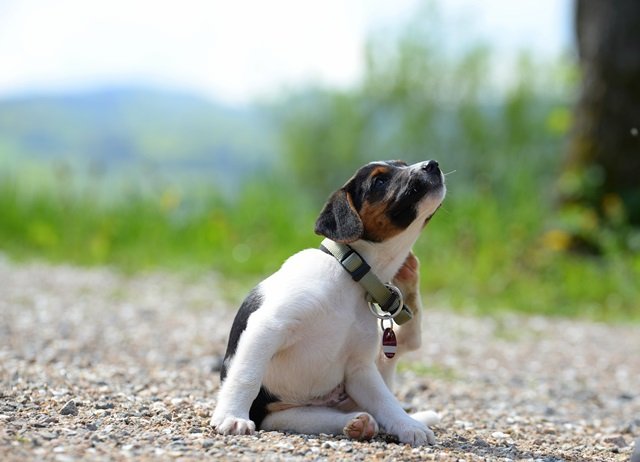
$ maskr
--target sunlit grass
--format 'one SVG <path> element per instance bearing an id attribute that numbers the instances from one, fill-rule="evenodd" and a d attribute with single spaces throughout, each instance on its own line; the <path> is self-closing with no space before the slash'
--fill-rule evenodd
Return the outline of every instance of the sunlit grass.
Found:
<path id="1" fill-rule="evenodd" d="M 313 213 L 298 201 L 289 200 L 292 196 L 275 184 L 248 185 L 243 192 L 232 198 L 224 198 L 215 191 L 205 194 L 182 194 L 175 188 L 160 190 L 155 195 L 132 188 L 109 192 L 105 197 L 100 192 L 101 188 L 87 185 L 83 191 L 71 192 L 62 187 L 24 187 L 16 177 L 3 177 L 0 183 L 0 249 L 16 259 L 43 258 L 56 262 L 68 261 L 82 265 L 114 265 L 127 271 L 135 271 L 158 267 L 174 269 L 189 268 L 217 270 L 228 276 L 254 275 L 275 269 L 292 248 L 305 246 L 313 242 L 314 234 L 302 232 Z"/>
<path id="2" fill-rule="evenodd" d="M 439 51 L 440 36 L 431 35 L 435 15 L 415 16 L 415 23 L 392 44 L 385 35 L 380 46 L 368 46 L 365 75 L 361 84 L 349 89 L 306 88 L 299 94 L 290 93 L 272 108 L 273 126 L 265 130 L 265 137 L 278 137 L 281 151 L 252 182 L 244 176 L 202 189 L 172 180 L 155 181 L 147 175 L 133 175 L 115 184 L 96 173 L 73 174 L 66 169 L 36 166 L 16 161 L 9 171 L 2 158 L 22 159 L 15 146 L 0 141 L 0 250 L 16 260 L 39 259 L 83 265 L 110 265 L 127 272 L 158 268 L 179 271 L 217 271 L 227 283 L 227 298 L 235 300 L 252 283 L 276 270 L 289 255 L 305 247 L 316 247 L 321 239 L 312 232 L 324 198 L 359 166 L 373 160 L 397 158 L 414 161 L 436 158 L 446 172 L 457 171 L 447 177 L 449 192 L 446 201 L 414 249 L 421 259 L 424 305 L 452 307 L 480 313 L 494 313 L 506 310 L 607 320 L 640 320 L 640 231 L 625 232 L 622 218 L 615 220 L 619 229 L 608 229 L 591 209 L 568 209 L 559 214 L 556 208 L 564 142 L 572 123 L 571 94 L 575 89 L 577 67 L 566 63 L 536 62 L 524 54 L 513 71 L 512 80 L 497 87 L 487 72 L 502 65 L 482 46 L 451 60 Z M 572 234 L 593 238 L 601 254 L 588 256 L 570 252 Z M 135 147 L 141 135 L 149 143 L 161 143 L 160 130 L 150 131 L 131 131 Z M 624 217 L 620 199 L 608 198 L 605 210 L 613 216 Z M 220 122 L 206 117 L 199 122 L 206 129 Z M 246 151 L 255 159 L 260 149 L 247 144 Z M 122 163 L 113 176 L 120 177 L 130 164 Z M 78 130 L 76 125 L 63 124 L 63 130 Z M 210 173 L 226 176 L 223 168 Z M 180 142 L 169 149 L 179 153 Z M 82 131 L 102 128 L 86 126 Z M 237 131 L 244 142 L 246 133 Z"/>
<path id="3" fill-rule="evenodd" d="M 400 360 L 398 364 L 398 372 L 402 374 L 408 372 L 420 377 L 438 378 L 438 379 L 450 382 L 456 381 L 460 379 L 459 375 L 455 370 L 443 365 L 435 364 L 431 364 L 429 365 L 422 361 L 415 361 L 409 362 L 405 360 Z"/>
<path id="4" fill-rule="evenodd" d="M 3 177 L 0 187 L 0 250 L 16 260 L 40 259 L 84 265 L 110 265 L 128 272 L 159 268 L 177 271 L 217 271 L 236 290 L 243 290 L 260 278 L 277 269 L 288 256 L 302 248 L 318 246 L 320 238 L 313 233 L 314 220 L 322 205 L 307 198 L 286 181 L 264 180 L 250 183 L 234 197 L 223 197 L 215 192 L 193 195 L 170 188 L 151 194 L 125 188 L 106 200 L 95 185 L 80 193 L 73 193 L 64 188 L 31 188 L 21 185 L 17 177 Z M 423 295 L 427 306 L 447 306 L 482 313 L 491 313 L 510 310 L 616 321 L 640 318 L 640 259 L 638 255 L 612 251 L 600 257 L 578 256 L 559 250 L 544 239 L 551 222 L 552 208 L 549 200 L 530 200 L 532 182 L 520 181 L 522 191 L 503 189 L 501 196 L 490 190 L 456 190 L 455 177 L 449 176 L 450 192 L 442 208 L 428 226 L 415 249 L 422 262 Z M 235 300 L 238 294 L 225 294 Z"/>

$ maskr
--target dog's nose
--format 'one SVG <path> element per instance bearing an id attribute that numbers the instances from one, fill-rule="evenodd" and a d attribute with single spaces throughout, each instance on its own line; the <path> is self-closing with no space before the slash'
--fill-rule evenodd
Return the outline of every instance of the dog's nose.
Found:
<path id="1" fill-rule="evenodd" d="M 425 172 L 430 173 L 434 173 L 438 171 L 439 166 L 438 162 L 434 160 L 431 160 L 425 164 L 422 165 L 422 168 Z"/>

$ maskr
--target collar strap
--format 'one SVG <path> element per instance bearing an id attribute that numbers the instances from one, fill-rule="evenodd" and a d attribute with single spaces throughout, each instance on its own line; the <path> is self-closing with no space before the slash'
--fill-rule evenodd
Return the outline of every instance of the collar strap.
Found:
<path id="1" fill-rule="evenodd" d="M 403 304 L 401 296 L 393 290 L 391 290 L 372 272 L 370 267 L 361 255 L 351 247 L 346 244 L 339 243 L 329 239 L 324 239 L 321 244 L 321 249 L 334 256 L 345 270 L 351 275 L 352 279 L 360 284 L 368 294 L 368 298 L 378 305 L 384 312 L 391 313 L 398 313 L 393 316 L 393 320 L 399 325 L 403 324 L 412 319 L 413 315 L 411 311 L 407 306 Z"/>

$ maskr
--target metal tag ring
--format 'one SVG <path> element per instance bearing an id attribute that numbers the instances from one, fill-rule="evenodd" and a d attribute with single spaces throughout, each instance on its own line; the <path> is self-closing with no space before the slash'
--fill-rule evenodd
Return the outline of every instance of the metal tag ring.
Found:
<path id="1" fill-rule="evenodd" d="M 369 308 L 372 314 L 378 318 L 382 320 L 387 319 L 393 319 L 399 315 L 404 305 L 403 296 L 400 290 L 395 286 L 389 283 L 384 285 L 391 291 L 395 293 L 398 299 L 398 308 L 393 312 L 386 312 L 378 310 L 374 307 L 374 303 L 370 301 L 368 302 Z"/>

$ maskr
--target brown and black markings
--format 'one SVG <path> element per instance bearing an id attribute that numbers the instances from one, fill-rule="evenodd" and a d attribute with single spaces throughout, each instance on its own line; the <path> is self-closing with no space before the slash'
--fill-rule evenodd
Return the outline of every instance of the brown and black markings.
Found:
<path id="1" fill-rule="evenodd" d="M 340 189 L 330 197 L 316 223 L 316 233 L 326 236 L 338 242 L 349 243 L 361 239 L 373 242 L 381 242 L 391 238 L 406 229 L 416 218 L 418 201 L 432 189 L 442 185 L 437 162 L 433 161 L 426 164 L 419 170 L 409 168 L 404 161 L 373 162 L 363 167 Z M 426 224 L 431 217 L 424 220 Z"/>
<path id="2" fill-rule="evenodd" d="M 416 207 L 421 198 L 433 189 L 442 187 L 442 181 L 437 162 L 432 161 L 418 169 L 412 169 L 403 161 L 389 161 L 372 163 L 363 167 L 340 189 L 331 195 L 317 220 L 315 228 L 316 232 L 339 242 L 347 243 L 362 239 L 375 242 L 382 242 L 400 233 L 415 220 L 417 212 Z M 221 383 L 225 380 L 231 362 L 236 352 L 239 341 L 246 328 L 250 316 L 263 305 L 264 295 L 258 285 L 244 300 L 234 320 L 220 373 Z M 296 406 L 282 401 L 265 387 L 261 386 L 258 395 L 253 402 L 249 411 L 249 417 L 255 424 L 258 429 L 268 413 Z M 417 271 L 417 259 L 408 258 L 407 270 Z M 350 407 L 352 403 L 338 400 L 345 409 Z M 332 395 L 323 399 L 335 399 Z"/>

